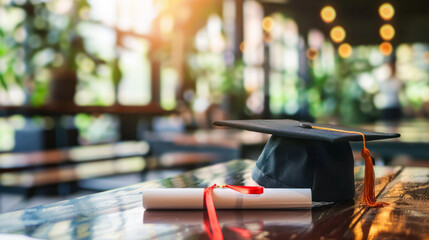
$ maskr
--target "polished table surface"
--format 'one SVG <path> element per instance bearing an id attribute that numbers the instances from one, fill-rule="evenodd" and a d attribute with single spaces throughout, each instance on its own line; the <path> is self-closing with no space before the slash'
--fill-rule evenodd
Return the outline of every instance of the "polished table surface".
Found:
<path id="1" fill-rule="evenodd" d="M 48 239 L 208 239 L 203 227 L 203 211 L 145 211 L 142 206 L 142 189 L 150 187 L 205 187 L 214 183 L 223 184 L 248 185 L 252 183 L 250 175 L 255 162 L 248 160 L 236 160 L 190 171 L 176 177 L 146 182 L 122 188 L 74 199 L 8 213 L 0 214 L 0 233 L 22 234 L 36 238 Z M 378 200 L 390 203 L 387 207 L 370 209 L 362 206 L 360 199 L 364 168 L 355 167 L 355 178 L 357 194 L 354 201 L 304 210 L 273 210 L 218 211 L 219 219 L 225 239 L 399 239 L 429 239 L 429 168 L 375 167 L 377 177 L 375 190 Z"/>

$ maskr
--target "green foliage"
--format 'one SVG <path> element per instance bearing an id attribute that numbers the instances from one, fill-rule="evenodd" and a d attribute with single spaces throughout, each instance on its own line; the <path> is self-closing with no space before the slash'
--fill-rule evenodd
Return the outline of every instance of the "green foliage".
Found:
<path id="1" fill-rule="evenodd" d="M 74 64 L 75 53 L 83 50 L 83 46 L 79 41 L 79 37 L 75 31 L 76 21 L 80 21 L 79 10 L 89 5 L 86 0 L 73 1 L 74 7 L 65 13 L 55 11 L 59 1 L 54 0 L 40 2 L 27 1 L 21 5 L 13 2 L 0 6 L 5 14 L 4 19 L 7 19 L 7 24 L 0 24 L 0 62 L 4 63 L 0 68 L 0 87 L 7 90 L 12 83 L 17 84 L 22 87 L 32 85 L 32 88 L 25 88 L 26 91 L 30 91 L 28 100 L 33 105 L 38 106 L 44 104 L 49 94 L 49 83 L 50 79 L 46 79 L 42 82 L 36 80 L 38 72 L 42 69 L 47 69 L 60 68 L 66 65 L 69 68 L 75 69 Z"/>
<path id="2" fill-rule="evenodd" d="M 374 70 L 376 66 L 372 66 L 367 58 L 362 58 L 356 57 L 348 59 L 342 59 L 338 57 L 336 61 L 336 72 L 331 74 L 325 73 L 321 74 L 316 72 L 315 67 L 310 67 L 310 81 L 306 88 L 305 92 L 309 106 L 309 112 L 311 116 L 317 119 L 326 119 L 335 118 L 345 123 L 361 123 L 376 119 L 379 115 L 379 111 L 375 108 L 374 101 L 375 93 L 369 92 L 362 88 L 358 83 L 359 76 L 366 73 L 370 73 Z"/>
<path id="3" fill-rule="evenodd" d="M 47 84 L 39 83 L 37 84 L 35 84 L 35 89 L 34 87 L 33 93 L 30 100 L 32 105 L 35 106 L 40 106 L 44 104 L 46 96 L 48 95 L 48 86 Z"/>
<path id="4" fill-rule="evenodd" d="M 244 75 L 243 77 L 244 69 L 244 64 L 242 60 L 237 60 L 239 61 L 235 61 L 233 65 L 229 67 L 225 68 L 221 75 L 223 77 L 222 78 L 219 90 L 224 94 L 239 94 L 244 91 L 243 85 Z"/>
<path id="5" fill-rule="evenodd" d="M 8 90 L 8 88 L 4 78 L 3 75 L 0 74 L 0 84 L 4 89 Z"/>

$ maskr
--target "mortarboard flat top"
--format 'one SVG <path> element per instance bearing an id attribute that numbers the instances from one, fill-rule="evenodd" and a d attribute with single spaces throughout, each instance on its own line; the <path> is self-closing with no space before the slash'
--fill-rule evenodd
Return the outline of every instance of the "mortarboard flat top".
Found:
<path id="1" fill-rule="evenodd" d="M 282 120 L 236 120 L 216 121 L 212 124 L 219 126 L 224 126 L 265 133 L 287 138 L 309 140 L 319 140 L 334 143 L 352 141 L 362 141 L 362 136 L 357 134 L 329 131 L 317 129 L 313 129 L 305 126 L 314 126 L 338 129 L 338 130 L 355 131 L 364 134 L 366 140 L 374 140 L 400 137 L 400 134 L 396 133 L 380 133 L 334 125 L 324 124 L 317 124 L 297 121 L 293 120 L 286 119 Z"/>

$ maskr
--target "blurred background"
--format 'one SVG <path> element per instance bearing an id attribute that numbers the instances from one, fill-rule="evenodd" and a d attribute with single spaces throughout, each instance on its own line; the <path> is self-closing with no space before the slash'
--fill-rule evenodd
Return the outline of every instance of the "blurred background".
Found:
<path id="1" fill-rule="evenodd" d="M 378 131 L 401 132 L 401 140 L 373 146 L 379 154 L 379 164 L 426 165 L 429 157 L 424 149 L 429 141 L 427 121 L 429 110 L 429 1 L 401 1 L 217 0 L 0 0 L 0 153 L 1 192 L 23 192 L 27 199 L 38 193 L 71 194 L 75 188 L 83 187 L 96 191 L 120 186 L 117 179 L 82 184 L 81 180 L 114 175 L 128 176 L 122 184 L 132 184 L 129 173 L 135 173 L 134 182 L 170 175 L 156 175 L 154 169 L 168 169 L 174 173 L 204 164 L 238 158 L 255 158 L 266 140 L 267 136 L 238 132 L 212 132 L 212 121 L 224 119 L 288 118 L 306 121 L 352 125 Z M 48 184 L 52 190 L 38 190 Z"/>

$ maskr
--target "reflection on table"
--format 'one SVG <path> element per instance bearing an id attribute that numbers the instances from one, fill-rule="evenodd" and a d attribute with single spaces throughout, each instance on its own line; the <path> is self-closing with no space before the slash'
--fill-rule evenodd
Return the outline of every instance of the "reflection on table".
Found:
<path id="1" fill-rule="evenodd" d="M 237 160 L 194 170 L 177 176 L 160 180 L 145 182 L 130 186 L 74 199 L 0 215 L 0 233 L 23 234 L 36 238 L 65 239 L 87 238 L 104 239 L 109 238 L 138 239 L 208 239 L 203 227 L 203 211 L 173 211 L 147 212 L 142 208 L 141 196 L 142 188 L 171 187 L 205 187 L 214 183 L 221 184 L 250 185 L 252 181 L 250 175 L 255 162 L 247 160 Z M 429 238 L 429 230 L 427 226 L 429 215 L 429 168 L 375 167 L 377 177 L 375 188 L 377 199 L 391 204 L 387 208 L 369 209 L 362 206 L 360 199 L 364 170 L 361 166 L 355 168 L 356 195 L 355 200 L 306 210 L 257 211 L 219 211 L 219 217 L 225 239 L 288 239 L 292 238 L 309 239 L 354 239 L 371 238 L 422 239 Z"/>

